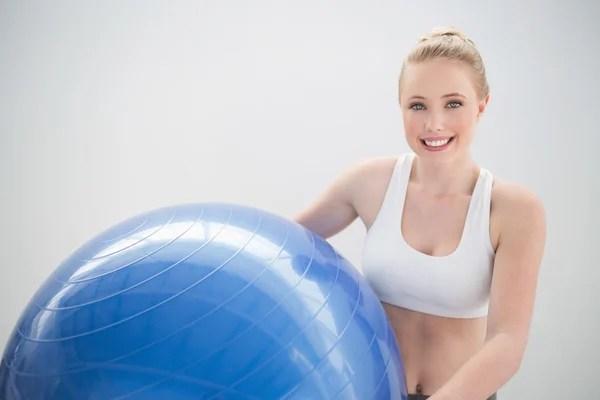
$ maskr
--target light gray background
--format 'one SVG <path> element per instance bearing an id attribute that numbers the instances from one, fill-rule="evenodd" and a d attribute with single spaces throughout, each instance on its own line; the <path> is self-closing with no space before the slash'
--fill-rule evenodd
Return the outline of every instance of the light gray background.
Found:
<path id="1" fill-rule="evenodd" d="M 501 391 L 502 399 L 599 399 L 600 350 L 597 344 L 600 323 L 599 268 L 594 250 L 598 220 L 598 160 L 599 31 L 597 27 L 600 5 L 587 1 L 447 1 L 418 2 L 382 0 L 210 1 L 0 2 L 0 172 L 2 192 L 0 207 L 1 295 L 0 343 L 4 344 L 22 308 L 45 277 L 70 253 L 96 233 L 127 217 L 159 206 L 190 201 L 234 201 L 256 206 L 291 217 L 324 188 L 335 175 L 360 158 L 406 152 L 395 84 L 402 59 L 420 35 L 439 25 L 456 25 L 476 40 L 487 63 L 493 96 L 479 129 L 474 151 L 477 160 L 499 177 L 524 183 L 535 191 L 546 204 L 549 230 L 530 342 L 523 366 L 517 376 Z M 338 249 L 359 267 L 364 229 L 357 223 L 331 241 Z"/>

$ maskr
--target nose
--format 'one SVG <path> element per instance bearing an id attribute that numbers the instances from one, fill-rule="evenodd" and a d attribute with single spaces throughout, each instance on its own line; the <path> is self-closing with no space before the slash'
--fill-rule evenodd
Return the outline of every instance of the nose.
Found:
<path id="1" fill-rule="evenodd" d="M 430 112 L 426 121 L 426 130 L 430 132 L 438 132 L 443 130 L 444 123 L 443 118 L 443 116 L 439 113 L 435 112 Z"/>

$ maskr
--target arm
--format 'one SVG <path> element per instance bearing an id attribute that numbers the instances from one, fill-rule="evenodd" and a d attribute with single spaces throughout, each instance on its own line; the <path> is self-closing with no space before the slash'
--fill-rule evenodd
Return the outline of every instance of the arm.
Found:
<path id="1" fill-rule="evenodd" d="M 349 225 L 358 217 L 353 205 L 353 188 L 356 184 L 355 180 L 358 174 L 358 168 L 354 166 L 339 175 L 336 179 L 305 208 L 298 213 L 293 219 L 298 223 L 304 226 L 318 235 L 326 239 L 338 233 Z"/>
<path id="2" fill-rule="evenodd" d="M 356 198 L 359 190 L 363 189 L 363 183 L 372 168 L 373 160 L 364 160 L 352 166 L 337 176 L 334 180 L 323 192 L 319 194 L 315 200 L 297 214 L 292 220 L 304 226 L 318 235 L 326 239 L 340 232 L 352 223 L 358 216 L 355 205 Z"/>
<path id="3" fill-rule="evenodd" d="M 519 369 L 528 339 L 540 266 L 546 239 L 546 225 L 545 212 L 542 204 L 536 197 L 524 188 L 510 184 L 500 184 L 505 186 L 498 189 L 496 195 L 498 221 L 500 232 L 494 267 L 494 275 L 492 283 L 487 335 L 484 346 L 437 392 L 432 396 L 430 400 L 484 400 L 500 389 Z"/>

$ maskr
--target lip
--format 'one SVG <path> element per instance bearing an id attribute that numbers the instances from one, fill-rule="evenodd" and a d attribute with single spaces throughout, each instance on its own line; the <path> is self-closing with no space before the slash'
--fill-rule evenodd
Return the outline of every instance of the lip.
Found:
<path id="1" fill-rule="evenodd" d="M 433 137 L 421 138 L 420 137 L 419 142 L 423 148 L 427 151 L 432 152 L 437 152 L 446 150 L 447 148 L 451 146 L 454 141 L 455 137 L 453 136 L 440 136 L 438 137 Z M 430 147 L 425 144 L 424 141 L 429 141 L 446 140 L 449 139 L 448 143 L 442 146 L 436 147 Z"/>
<path id="2" fill-rule="evenodd" d="M 420 138 L 421 140 L 428 141 L 433 141 L 444 140 L 452 138 L 454 136 L 436 136 L 434 137 L 428 137 Z"/>

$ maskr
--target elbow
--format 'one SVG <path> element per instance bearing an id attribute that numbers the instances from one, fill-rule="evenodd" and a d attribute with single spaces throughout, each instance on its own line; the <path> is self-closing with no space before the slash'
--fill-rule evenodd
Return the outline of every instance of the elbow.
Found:
<path id="1" fill-rule="evenodd" d="M 497 341 L 499 345 L 499 353 L 504 361 L 503 363 L 506 369 L 506 373 L 511 376 L 515 375 L 520 369 L 523 362 L 525 352 L 527 343 L 527 337 L 522 336 L 505 332 L 500 332 L 492 335 L 486 340 L 491 341 Z"/>
<path id="2" fill-rule="evenodd" d="M 514 350 L 507 355 L 508 372 L 512 376 L 516 375 L 520 369 L 523 361 L 524 355 L 524 351 L 518 350 Z"/>

